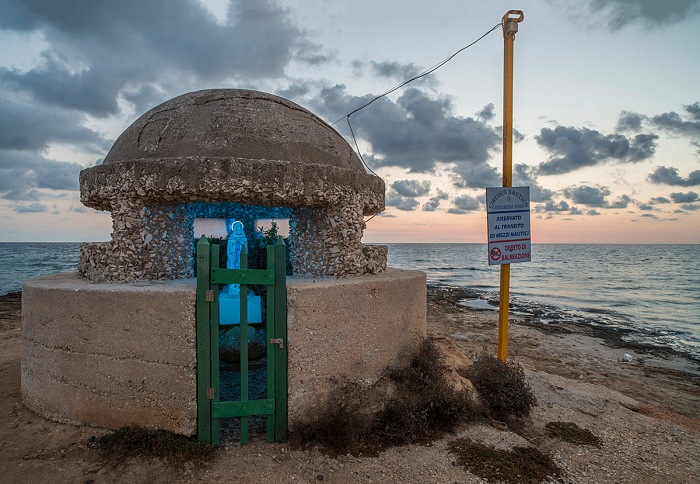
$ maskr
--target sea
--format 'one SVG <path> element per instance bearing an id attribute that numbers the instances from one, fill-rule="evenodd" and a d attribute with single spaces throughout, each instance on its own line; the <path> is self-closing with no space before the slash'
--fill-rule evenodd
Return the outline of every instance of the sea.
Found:
<path id="1" fill-rule="evenodd" d="M 571 323 L 623 330 L 624 338 L 631 341 L 674 350 L 700 360 L 700 245 L 540 244 L 533 244 L 531 262 L 511 264 L 511 314 L 529 317 L 536 323 L 546 324 Z M 476 310 L 497 311 L 499 296 L 499 266 L 488 266 L 487 244 L 389 244 L 389 266 L 425 271 L 429 283 L 469 289 L 469 297 L 461 303 Z M 0 243 L 0 295 L 20 290 L 23 279 L 39 275 L 78 270 L 79 243 Z"/>

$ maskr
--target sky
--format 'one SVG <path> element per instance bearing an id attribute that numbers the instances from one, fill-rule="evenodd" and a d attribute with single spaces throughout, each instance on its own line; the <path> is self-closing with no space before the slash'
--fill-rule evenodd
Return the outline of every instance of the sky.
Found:
<path id="1" fill-rule="evenodd" d="M 111 216 L 82 206 L 77 181 L 80 170 L 100 163 L 119 134 L 145 111 L 175 96 L 206 88 L 244 88 L 274 93 L 298 103 L 333 124 L 351 142 L 345 115 L 369 100 L 433 66 L 494 28 L 509 9 L 522 9 L 525 17 L 514 40 L 513 186 L 530 186 L 532 243 L 700 243 L 700 64 L 696 48 L 700 43 L 700 0 L 471 1 L 331 0 L 0 0 L 0 241 L 109 241 Z M 501 186 L 502 153 L 503 37 L 499 27 L 434 72 L 382 98 L 349 118 L 364 160 L 386 182 L 386 211 L 368 221 L 363 242 L 487 242 L 485 187 Z"/>

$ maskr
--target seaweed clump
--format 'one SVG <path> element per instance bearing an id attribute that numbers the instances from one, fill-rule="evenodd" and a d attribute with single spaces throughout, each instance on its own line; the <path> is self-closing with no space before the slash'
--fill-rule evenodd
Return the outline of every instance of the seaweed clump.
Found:
<path id="1" fill-rule="evenodd" d="M 549 436 L 554 437 L 569 443 L 584 445 L 589 445 L 600 448 L 602 447 L 602 440 L 590 431 L 590 430 L 582 428 L 573 422 L 557 422 L 548 422 L 545 427 Z"/>
<path id="2" fill-rule="evenodd" d="M 471 441 L 469 438 L 455 440 L 449 444 L 450 451 L 457 456 L 457 462 L 470 472 L 484 479 L 509 483 L 539 483 L 548 478 L 558 477 L 562 474 L 555 462 L 549 457 L 533 447 L 515 447 L 511 450 L 501 450 Z"/>
<path id="3" fill-rule="evenodd" d="M 509 420 L 512 416 L 519 417 L 529 416 L 532 408 L 538 403 L 530 386 L 525 379 L 524 371 L 521 365 L 512 361 L 504 362 L 495 356 L 481 355 L 469 369 L 467 376 L 472 382 L 486 406 L 491 412 L 493 417 L 503 420 Z"/>
<path id="4" fill-rule="evenodd" d="M 112 433 L 98 438 L 92 436 L 88 442 L 88 446 L 98 450 L 102 458 L 109 462 L 120 463 L 130 458 L 158 458 L 162 459 L 172 466 L 181 466 L 188 462 L 202 462 L 212 457 L 215 451 L 213 445 L 202 443 L 167 430 L 154 430 L 136 426 L 127 426 L 119 429 Z"/>

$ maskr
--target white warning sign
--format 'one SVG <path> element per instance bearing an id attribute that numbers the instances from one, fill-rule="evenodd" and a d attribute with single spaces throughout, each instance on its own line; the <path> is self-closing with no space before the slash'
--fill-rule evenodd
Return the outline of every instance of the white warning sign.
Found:
<path id="1" fill-rule="evenodd" d="M 520 262 L 527 262 L 531 260 L 530 211 L 530 202 L 529 187 L 498 187 L 486 189 L 486 200 L 488 223 L 488 265 L 496 265 Z"/>

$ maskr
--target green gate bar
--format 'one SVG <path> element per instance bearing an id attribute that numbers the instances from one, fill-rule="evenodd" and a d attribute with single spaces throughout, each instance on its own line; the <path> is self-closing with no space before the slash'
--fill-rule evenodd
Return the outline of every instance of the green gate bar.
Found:
<path id="1" fill-rule="evenodd" d="M 272 351 L 275 355 L 275 388 L 274 393 L 276 401 L 275 410 L 275 441 L 286 441 L 287 437 L 287 334 L 287 303 L 286 280 L 286 247 L 282 237 L 278 237 L 274 247 L 275 251 L 275 261 L 274 266 L 275 274 L 281 275 L 275 279 L 273 288 L 275 309 L 274 314 L 274 334 L 276 339 L 280 341 L 279 346 Z"/>
<path id="2" fill-rule="evenodd" d="M 278 238 L 275 244 L 267 247 L 267 270 L 251 270 L 247 268 L 247 253 L 243 247 L 241 254 L 241 269 L 223 269 L 218 267 L 219 255 L 219 244 L 211 244 L 204 235 L 197 244 L 197 355 L 198 440 L 219 446 L 220 442 L 220 418 L 239 417 L 241 424 L 241 444 L 247 443 L 249 438 L 248 416 L 265 415 L 267 422 L 267 438 L 269 442 L 286 440 L 287 428 L 287 381 L 286 316 L 286 247 L 282 238 Z M 220 287 L 226 284 L 240 284 L 240 370 L 241 400 L 220 402 L 219 345 L 219 309 L 218 298 Z M 265 399 L 249 400 L 248 324 L 247 297 L 248 286 L 253 284 L 265 285 L 267 289 L 267 314 L 265 324 L 267 340 L 267 394 Z"/>
<path id="3" fill-rule="evenodd" d="M 209 325 L 211 345 L 210 343 L 211 352 L 209 359 L 212 387 L 213 398 L 211 403 L 212 407 L 220 403 L 220 387 L 219 356 L 220 352 L 219 341 L 219 331 L 220 325 L 219 316 L 219 295 L 220 285 L 210 282 L 213 292 L 213 300 L 209 302 L 211 306 L 211 312 Z M 220 444 L 220 420 L 212 417 L 212 421 L 211 425 L 212 431 L 212 438 L 211 443 L 217 446 Z M 218 244 L 211 244 L 211 263 L 212 267 L 218 267 L 220 256 L 220 248 Z"/>
<path id="4" fill-rule="evenodd" d="M 196 252 L 197 256 L 196 323 L 197 359 L 197 429 L 198 440 L 204 442 L 212 442 L 211 421 L 212 421 L 211 410 L 208 399 L 208 390 L 211 386 L 211 377 L 209 364 L 203 364 L 210 359 L 211 352 L 209 331 L 210 311 L 210 305 L 206 303 L 207 294 L 210 289 L 210 243 L 203 234 L 197 244 Z"/>

